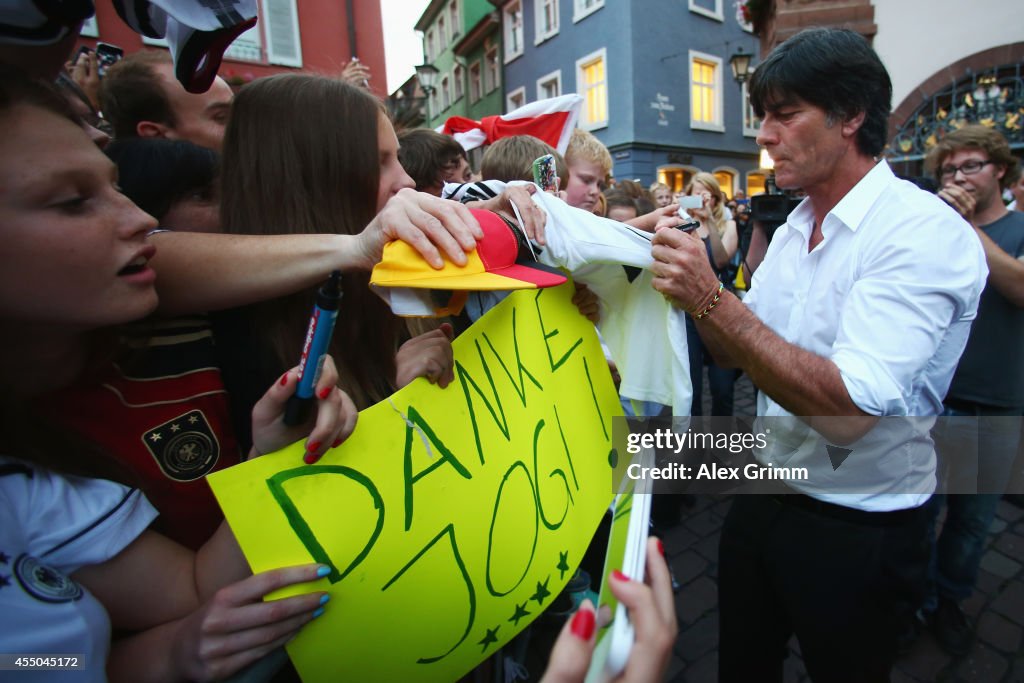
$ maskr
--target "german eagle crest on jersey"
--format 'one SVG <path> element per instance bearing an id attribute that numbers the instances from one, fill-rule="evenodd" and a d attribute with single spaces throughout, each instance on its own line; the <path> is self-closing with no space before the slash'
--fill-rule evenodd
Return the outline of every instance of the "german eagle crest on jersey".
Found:
<path id="1" fill-rule="evenodd" d="M 145 433 L 142 438 L 148 450 L 152 454 L 160 468 L 167 477 L 180 481 L 190 481 L 201 478 L 213 469 L 219 459 L 220 446 L 214 433 L 201 410 L 192 410 L 168 421 Z"/>

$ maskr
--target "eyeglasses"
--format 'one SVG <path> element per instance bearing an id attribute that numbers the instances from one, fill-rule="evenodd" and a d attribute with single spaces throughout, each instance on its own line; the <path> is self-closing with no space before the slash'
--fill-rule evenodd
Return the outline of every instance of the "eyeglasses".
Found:
<path id="1" fill-rule="evenodd" d="M 992 163 L 991 160 L 979 161 L 981 160 L 969 160 L 958 166 L 944 166 L 940 168 L 941 177 L 946 178 L 954 176 L 958 171 L 967 176 L 972 175 L 978 172 L 986 165 Z"/>

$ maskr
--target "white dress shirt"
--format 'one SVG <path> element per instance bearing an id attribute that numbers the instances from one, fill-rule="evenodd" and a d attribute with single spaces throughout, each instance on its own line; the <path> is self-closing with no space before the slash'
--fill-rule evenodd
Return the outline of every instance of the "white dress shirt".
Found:
<path id="1" fill-rule="evenodd" d="M 893 510 L 921 505 L 935 489 L 935 453 L 928 434 L 964 348 L 988 271 L 980 242 L 970 226 L 939 198 L 895 177 L 886 162 L 879 162 L 826 216 L 822 225 L 823 240 L 810 252 L 808 246 L 815 220 L 809 199 L 800 204 L 777 231 L 743 301 L 768 326 L 787 341 L 836 363 L 852 401 L 868 415 L 916 418 L 884 417 L 877 428 L 847 448 L 853 451 L 837 469 L 833 467 L 823 439 L 763 392 L 758 395 L 758 416 L 783 419 L 762 422 L 772 431 L 768 447 L 755 454 L 763 464 L 809 468 L 809 480 L 789 482 L 792 487 L 819 499 L 865 510 Z"/>

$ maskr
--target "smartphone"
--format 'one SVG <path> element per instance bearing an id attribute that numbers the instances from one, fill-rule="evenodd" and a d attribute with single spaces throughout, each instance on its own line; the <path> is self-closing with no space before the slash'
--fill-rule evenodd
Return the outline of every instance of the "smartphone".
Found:
<path id="1" fill-rule="evenodd" d="M 90 53 L 92 49 L 85 45 L 80 46 L 71 62 L 72 65 L 77 64 L 83 55 Z"/>
<path id="2" fill-rule="evenodd" d="M 95 50 L 97 56 L 98 72 L 101 77 L 105 76 L 106 70 L 123 58 L 124 50 L 117 46 L 108 43 L 98 42 Z"/>
<path id="3" fill-rule="evenodd" d="M 684 196 L 679 199 L 679 205 L 680 211 L 687 209 L 698 209 L 703 206 L 703 202 L 701 196 Z"/>
<path id="4" fill-rule="evenodd" d="M 606 683 L 614 679 L 625 669 L 636 637 L 627 608 L 616 600 L 610 589 L 610 573 L 617 568 L 633 580 L 644 581 L 646 549 L 650 526 L 650 509 L 651 502 L 650 479 L 631 480 L 626 476 L 612 506 L 613 519 L 610 532 L 597 608 L 599 612 L 606 608 L 612 612 L 612 620 L 599 634 L 584 683 Z M 652 466 L 654 461 L 653 452 L 646 448 L 634 460 L 644 466 Z"/>
<path id="5" fill-rule="evenodd" d="M 548 154 L 534 160 L 532 166 L 532 170 L 534 182 L 544 191 L 558 192 L 558 180 L 555 156 Z"/>

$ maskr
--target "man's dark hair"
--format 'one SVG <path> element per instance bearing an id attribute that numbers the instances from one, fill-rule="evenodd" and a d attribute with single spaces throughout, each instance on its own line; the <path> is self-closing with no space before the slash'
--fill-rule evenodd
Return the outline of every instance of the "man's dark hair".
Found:
<path id="1" fill-rule="evenodd" d="M 401 165 L 413 180 L 419 192 L 443 184 L 442 171 L 453 170 L 459 164 L 459 159 L 467 157 L 465 150 L 453 137 L 425 128 L 405 130 L 398 134 L 399 147 L 398 156 Z"/>
<path id="2" fill-rule="evenodd" d="M 176 120 L 159 75 L 153 68 L 159 64 L 172 64 L 171 56 L 161 51 L 143 51 L 127 56 L 109 69 L 101 83 L 100 93 L 101 111 L 113 127 L 116 139 L 138 137 L 137 124 L 142 121 L 161 123 L 172 127 L 176 125 Z"/>
<path id="3" fill-rule="evenodd" d="M 824 110 L 833 121 L 843 121 L 863 112 L 866 118 L 855 136 L 859 152 L 874 157 L 879 156 L 886 144 L 892 93 L 891 80 L 883 64 L 863 36 L 847 29 L 814 28 L 802 31 L 775 48 L 754 72 L 749 85 L 750 101 L 756 115 L 763 117 L 765 112 L 775 110 L 798 98 Z"/>
<path id="4" fill-rule="evenodd" d="M 161 138 L 129 138 L 116 140 L 103 150 L 118 166 L 120 190 L 144 211 L 162 221 L 173 205 L 196 193 L 214 195 L 218 178 L 219 162 L 217 152 L 183 140 L 172 140 Z"/>

